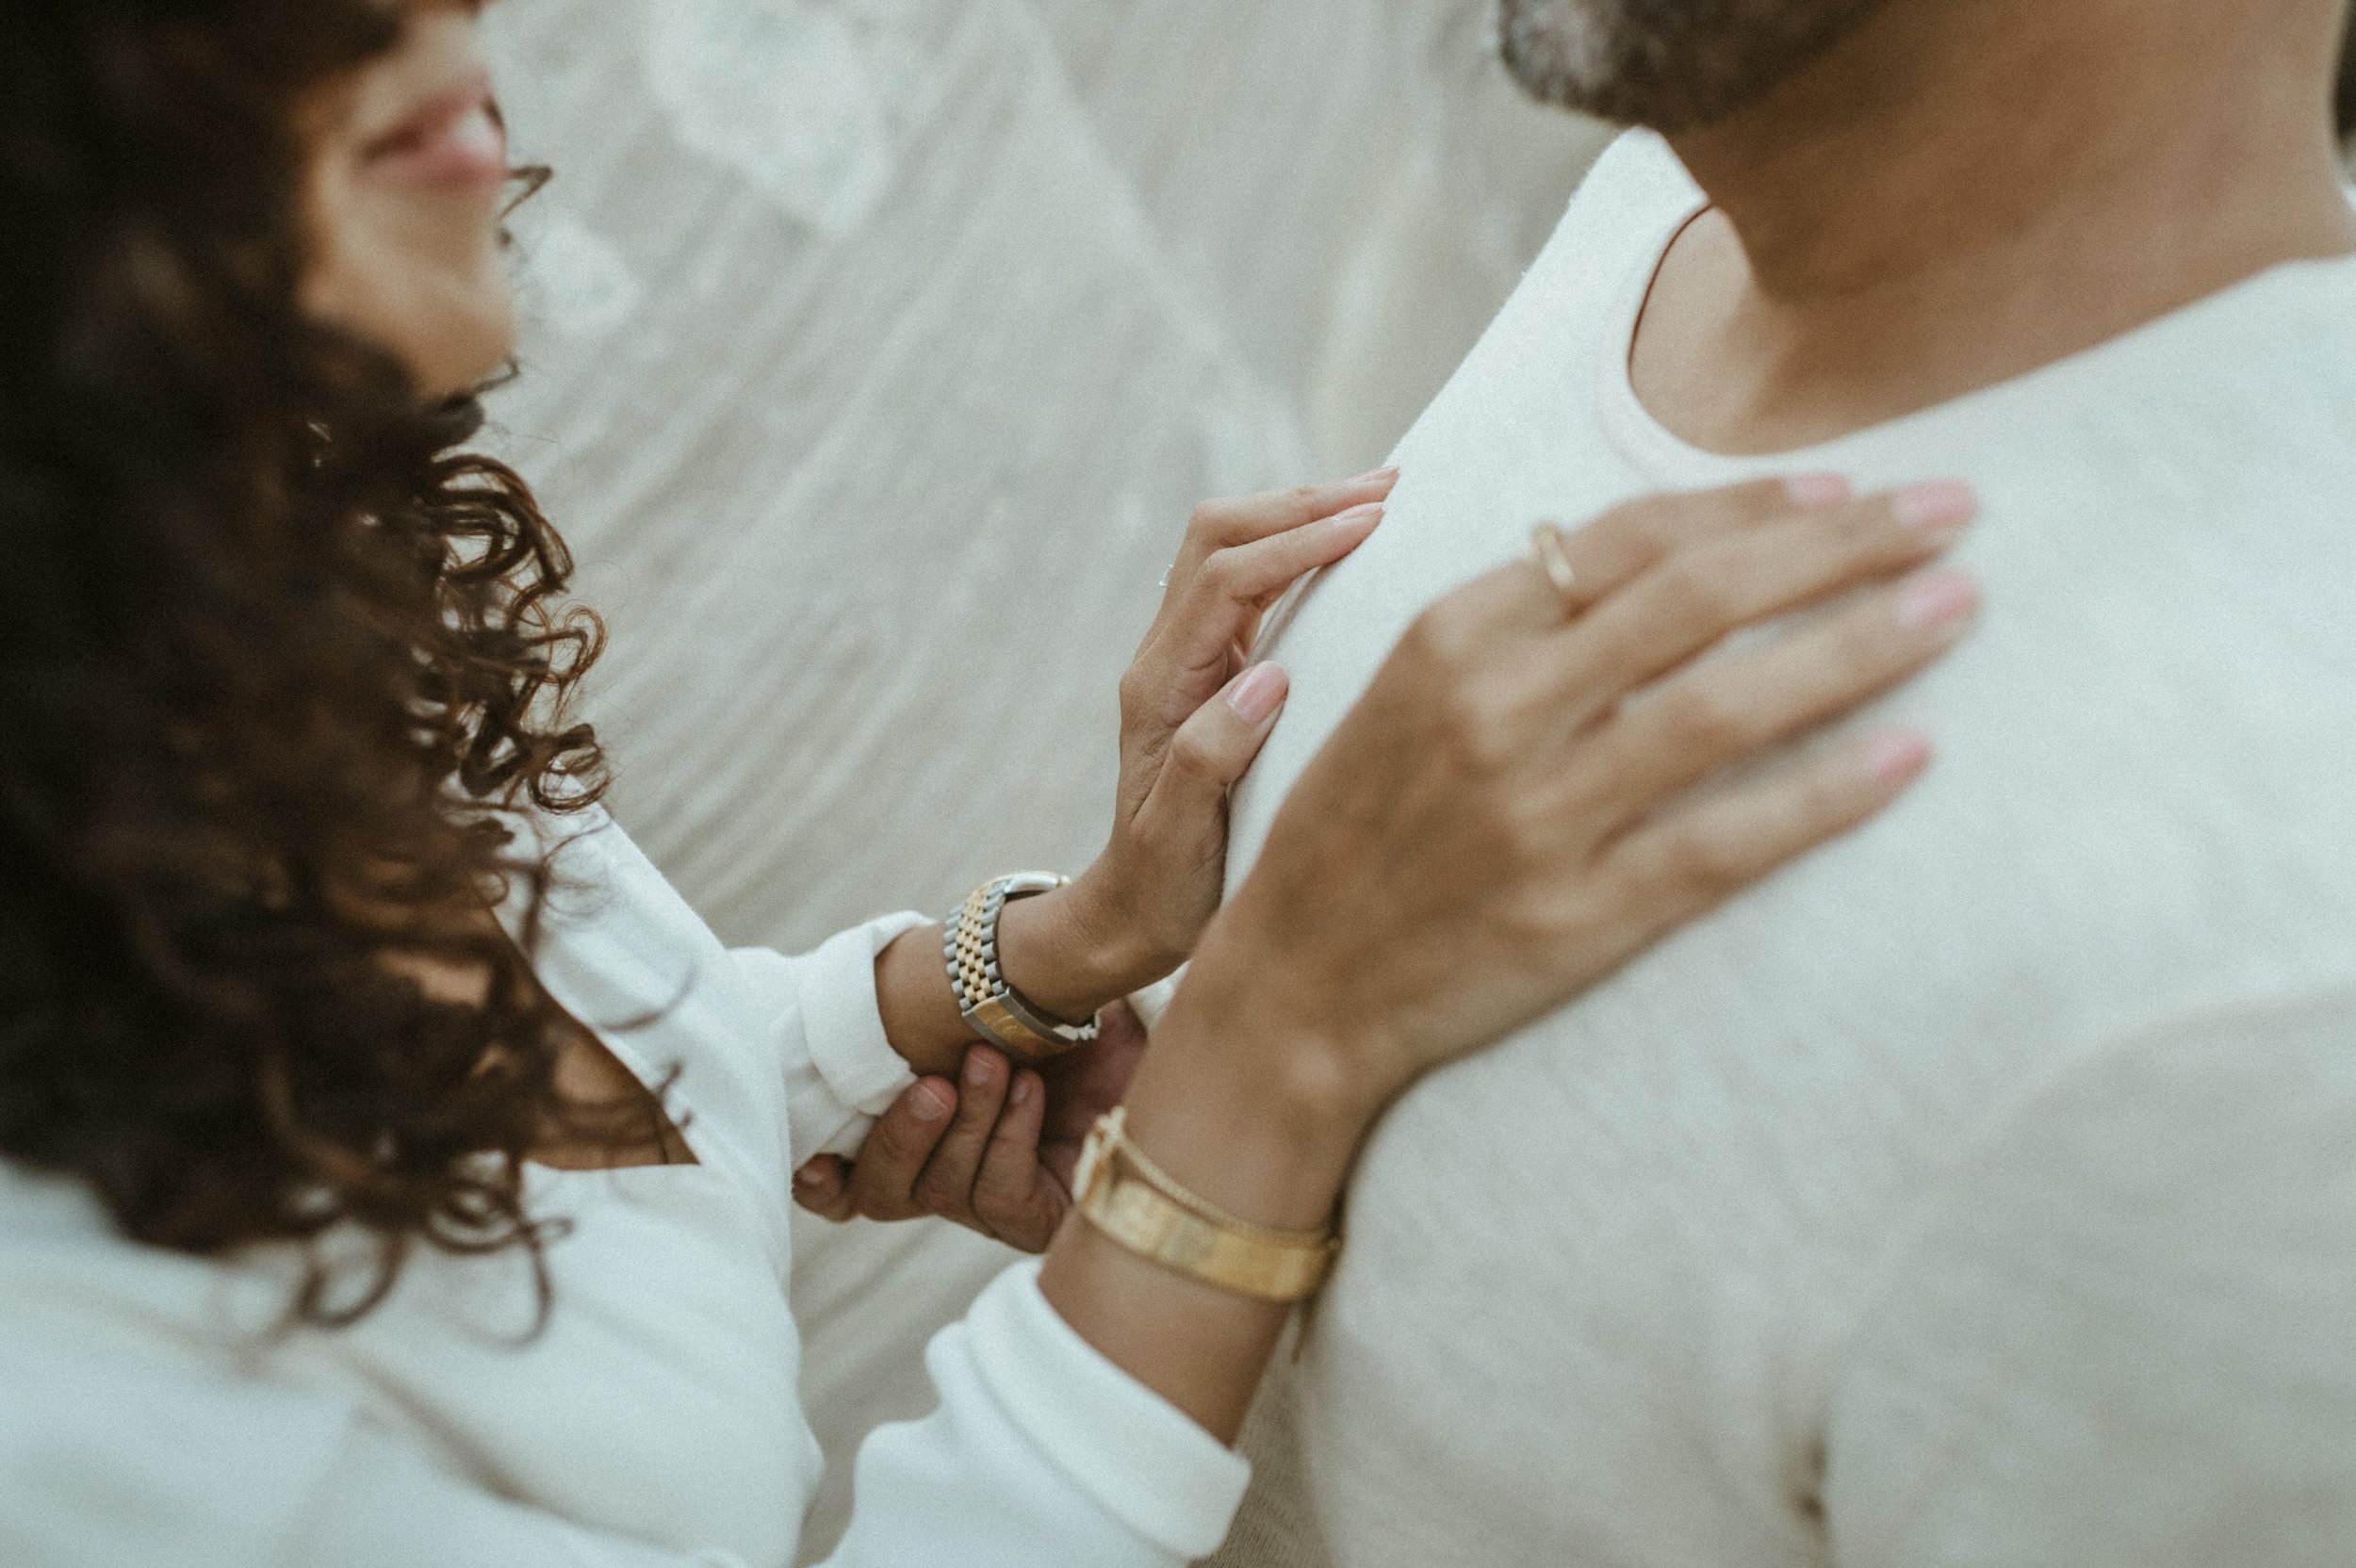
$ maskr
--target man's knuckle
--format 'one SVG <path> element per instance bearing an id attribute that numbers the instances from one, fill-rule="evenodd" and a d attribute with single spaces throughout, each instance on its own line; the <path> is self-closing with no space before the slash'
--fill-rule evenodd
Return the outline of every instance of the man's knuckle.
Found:
<path id="1" fill-rule="evenodd" d="M 892 1168 L 904 1166 L 912 1160 L 917 1147 L 913 1131 L 904 1120 L 888 1115 L 875 1129 L 867 1154 L 867 1162 L 871 1170 L 877 1165 Z"/>

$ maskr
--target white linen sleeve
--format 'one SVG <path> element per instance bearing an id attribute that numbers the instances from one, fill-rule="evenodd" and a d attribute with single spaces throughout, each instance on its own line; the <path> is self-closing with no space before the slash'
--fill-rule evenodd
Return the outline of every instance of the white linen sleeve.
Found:
<path id="1" fill-rule="evenodd" d="M 1088 1346 L 1049 1306 L 1038 1289 L 1036 1262 L 1011 1268 L 986 1291 L 966 1320 L 941 1332 L 926 1354 L 941 1403 L 927 1418 L 878 1429 L 860 1451 L 851 1525 L 826 1568 L 1173 1568 L 1214 1551 L 1232 1523 L 1250 1476 L 1246 1462 Z M 434 1469 L 410 1447 L 357 1427 L 345 1433 L 288 1550 L 273 1561 L 293 1568 L 748 1568 L 725 1553 L 684 1555 L 592 1530 L 500 1498 Z"/>
<path id="2" fill-rule="evenodd" d="M 1919 1229 L 1851 1345 L 1828 1407 L 1824 1508 L 1836 1560 L 1846 1568 L 2321 1568 L 2348 1563 L 2356 1534 L 2356 990 L 2183 1023 L 2107 1053 L 2037 1097 L 1955 1176 Z"/>
<path id="3" fill-rule="evenodd" d="M 765 1125 L 748 1141 L 751 1152 L 774 1159 L 776 1134 L 797 1164 L 819 1152 L 855 1153 L 876 1118 L 914 1080 L 883 1032 L 875 979 L 875 960 L 894 939 L 927 923 L 919 913 L 895 913 L 843 931 L 807 955 L 790 956 L 764 948 L 728 949 L 617 824 L 600 810 L 565 822 L 516 813 L 514 825 L 554 857 L 564 883 L 542 914 L 547 936 L 534 956 L 545 983 L 587 1023 L 662 1018 L 705 1040 L 740 1043 L 728 1070 L 745 1074 L 744 1092 L 764 1118 L 780 1116 L 784 1126 Z M 670 1065 L 633 1025 L 608 1031 L 607 1044 L 650 1081 Z M 519 929 L 525 906 L 522 892 L 505 912 L 511 930 Z M 682 1090 L 691 1104 L 710 1088 L 689 1077 Z M 726 1106 L 707 1101 L 704 1112 L 725 1119 Z"/>
<path id="4" fill-rule="evenodd" d="M 1216 1550 L 1232 1524 L 1251 1476 L 1248 1462 L 1089 1346 L 1051 1308 L 1038 1287 L 1036 1261 L 1008 1269 L 985 1291 L 968 1316 L 935 1337 L 925 1358 L 941 1403 L 924 1419 L 878 1429 L 859 1454 L 851 1525 L 825 1568 L 1172 1568 Z"/>
<path id="5" fill-rule="evenodd" d="M 687 1554 L 579 1526 L 553 1514 L 506 1499 L 437 1470 L 413 1448 L 369 1428 L 353 1425 L 335 1447 L 325 1481 L 313 1495 L 284 1554 L 268 1560 L 271 1568 L 752 1568 L 733 1554 L 714 1551 Z"/>
<path id="6" fill-rule="evenodd" d="M 906 1062 L 891 1048 L 881 1018 L 875 975 L 875 960 L 894 939 L 927 923 L 924 916 L 905 911 L 840 933 L 810 954 L 791 957 L 769 949 L 735 949 L 728 956 L 748 1004 L 784 1034 L 778 1059 L 786 1093 L 790 1148 L 796 1165 L 819 1153 L 856 1154 L 877 1118 L 915 1080 Z"/>
<path id="7" fill-rule="evenodd" d="M 239 1376 L 102 1321 L 87 1335 L 58 1311 L 12 1318 L 0 1298 L 0 1342 L 17 1347 L 0 1393 L 0 1562 L 25 1568 L 756 1568 L 724 1550 L 691 1551 L 618 1536 L 510 1499 L 436 1465 L 410 1442 L 368 1424 L 342 1400 Z M 859 1458 L 856 1509 L 830 1568 L 1171 1568 L 1213 1549 L 1230 1526 L 1250 1474 L 1246 1462 L 1088 1346 L 1046 1303 L 1028 1263 L 996 1280 L 967 1319 L 938 1335 L 926 1356 L 941 1402 L 930 1417 L 876 1431 Z"/>

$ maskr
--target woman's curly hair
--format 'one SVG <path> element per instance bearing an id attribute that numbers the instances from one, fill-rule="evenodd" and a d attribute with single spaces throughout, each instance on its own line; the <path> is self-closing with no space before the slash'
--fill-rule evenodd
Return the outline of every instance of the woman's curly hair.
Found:
<path id="1" fill-rule="evenodd" d="M 537 907 L 546 864 L 503 825 L 499 808 L 577 810 L 597 797 L 603 768 L 593 732 L 561 721 L 563 700 L 598 648 L 596 622 L 558 604 L 569 566 L 563 546 L 510 469 L 457 449 L 481 420 L 472 401 L 428 405 L 391 358 L 307 321 L 296 303 L 304 253 L 296 110 L 309 92 L 397 41 L 399 19 L 383 0 L 86 0 L 9 9 L 0 34 L 0 1155 L 87 1183 L 129 1238 L 198 1255 L 292 1240 L 313 1258 L 297 1314 L 340 1321 L 375 1304 L 414 1246 L 539 1251 L 544 1236 L 521 1202 L 522 1158 L 564 1104 L 554 1084 L 563 1017 L 485 908 L 507 895 Z M 327 1277 L 312 1240 L 347 1222 L 375 1236 L 377 1266 L 355 1290 Z M 481 1005 L 433 1000 L 413 977 L 425 963 L 488 980 Z"/>

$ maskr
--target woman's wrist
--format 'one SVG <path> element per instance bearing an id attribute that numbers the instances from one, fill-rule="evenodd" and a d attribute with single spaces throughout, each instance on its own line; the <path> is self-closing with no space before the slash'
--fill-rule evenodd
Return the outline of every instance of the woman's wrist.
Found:
<path id="1" fill-rule="evenodd" d="M 1228 982 L 1237 972 L 1209 953 L 1203 985 L 1192 972 L 1158 1026 L 1125 1099 L 1128 1137 L 1172 1180 L 1214 1206 L 1253 1224 L 1284 1231 L 1312 1231 L 1330 1223 L 1366 1120 L 1364 1093 L 1347 1082 L 1345 1055 L 1324 1040 L 1251 1026 L 1248 996 Z M 1235 1442 L 1291 1307 L 1227 1290 L 1133 1252 L 1076 1215 L 1067 1220 L 1049 1250 L 1039 1284 L 1051 1305 L 1099 1351 L 1227 1443 Z"/>
<path id="2" fill-rule="evenodd" d="M 1094 868 L 1054 891 L 1008 902 L 999 916 L 998 955 L 1006 979 L 1030 1004 L 1064 1021 L 1082 1023 L 1109 1004 L 1162 978 L 1183 961 L 1183 955 L 1168 956 L 1148 950 L 1101 872 Z"/>
<path id="3" fill-rule="evenodd" d="M 1165 1012 L 1126 1098 L 1131 1135 L 1153 1159 L 1188 1189 L 1241 1218 L 1278 1230 L 1312 1230 L 1330 1218 L 1355 1152 L 1383 1098 L 1352 1070 L 1348 1052 L 1315 1027 L 1257 1004 L 1216 953 L 1207 953 Z"/>

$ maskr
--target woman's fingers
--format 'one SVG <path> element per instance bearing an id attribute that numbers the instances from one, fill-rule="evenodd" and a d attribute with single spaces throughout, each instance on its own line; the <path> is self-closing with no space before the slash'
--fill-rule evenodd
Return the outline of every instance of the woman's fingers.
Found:
<path id="1" fill-rule="evenodd" d="M 845 1197 L 849 1213 L 879 1221 L 892 1221 L 916 1217 L 926 1212 L 914 1195 L 914 1186 L 944 1135 L 958 1099 L 955 1086 L 941 1079 L 924 1078 L 903 1093 L 876 1122 L 849 1170 Z"/>
<path id="2" fill-rule="evenodd" d="M 1158 689 L 1157 710 L 1170 726 L 1183 722 L 1248 655 L 1266 607 L 1307 573 L 1340 561 L 1365 541 L 1383 518 L 1382 506 L 1368 503 L 1254 542 L 1216 551 L 1193 570 L 1184 584 L 1173 580 L 1171 598 L 1137 664 L 1137 675 Z"/>
<path id="3" fill-rule="evenodd" d="M 1762 646 L 1697 666 L 1625 707 L 1607 726 L 1582 741 L 1578 765 L 1597 782 L 1583 794 L 1607 835 L 1691 785 L 1819 726 L 1889 691 L 1954 646 L 1969 627 L 1980 599 L 1975 582 L 1960 570 L 1943 569 L 1860 596 L 1853 604 Z"/>
<path id="4" fill-rule="evenodd" d="M 1565 536 L 1565 553 L 1574 571 L 1579 601 L 1590 605 L 1622 588 L 1673 552 L 1850 499 L 1849 482 L 1835 476 L 1810 475 L 1758 481 L 1707 491 L 1650 496 L 1628 502 Z"/>
<path id="5" fill-rule="evenodd" d="M 1011 1071 L 1007 1057 L 988 1046 L 975 1046 L 967 1054 L 957 1101 L 957 1115 L 914 1184 L 914 1197 L 924 1212 L 961 1223 L 973 1223 L 973 1190 L 992 1132 L 1006 1098 Z"/>
<path id="6" fill-rule="evenodd" d="M 1219 550 L 1205 561 L 1193 584 L 1194 593 L 1213 605 L 1225 604 L 1251 611 L 1268 603 L 1307 573 L 1343 559 L 1370 534 L 1384 514 L 1382 504 L 1369 502 L 1253 542 Z"/>
<path id="7" fill-rule="evenodd" d="M 1663 813 L 1623 839 L 1608 855 L 1604 869 L 1644 915 L 1641 941 L 1691 920 L 1808 852 L 1857 826 L 1889 806 L 1923 772 L 1931 758 L 1930 743 L 1909 730 L 1888 731 L 1713 793 Z"/>
<path id="8" fill-rule="evenodd" d="M 1288 692 L 1288 678 L 1280 666 L 1264 662 L 1243 671 L 1212 700 L 1203 704 L 1177 729 L 1147 802 L 1147 809 L 1157 819 L 1209 823 L 1220 821 L 1225 792 L 1244 775 L 1270 735 Z"/>
<path id="9" fill-rule="evenodd" d="M 1060 1186 L 1042 1169 L 1039 1150 L 1046 1095 L 1042 1079 L 1035 1070 L 1020 1069 L 1008 1092 L 1006 1108 L 990 1136 L 973 1190 L 973 1211 L 983 1226 L 1006 1243 L 1025 1251 L 1043 1251 L 1069 1203 Z"/>
<path id="10" fill-rule="evenodd" d="M 1207 500 L 1198 507 L 1189 522 L 1185 547 L 1198 561 L 1218 550 L 1248 544 L 1334 514 L 1363 503 L 1380 501 L 1388 496 L 1399 477 L 1396 467 L 1385 467 L 1338 482 L 1305 486 L 1239 498 Z"/>
<path id="11" fill-rule="evenodd" d="M 1566 721 L 1576 729 L 1621 697 L 1675 669 L 1741 628 L 1776 617 L 1927 561 L 1953 546 L 1976 511 L 1972 491 L 1958 484 L 1938 483 L 1794 516 L 1761 529 L 1722 534 L 1676 550 L 1574 624 L 1550 672 L 1557 690 L 1572 696 Z"/>

